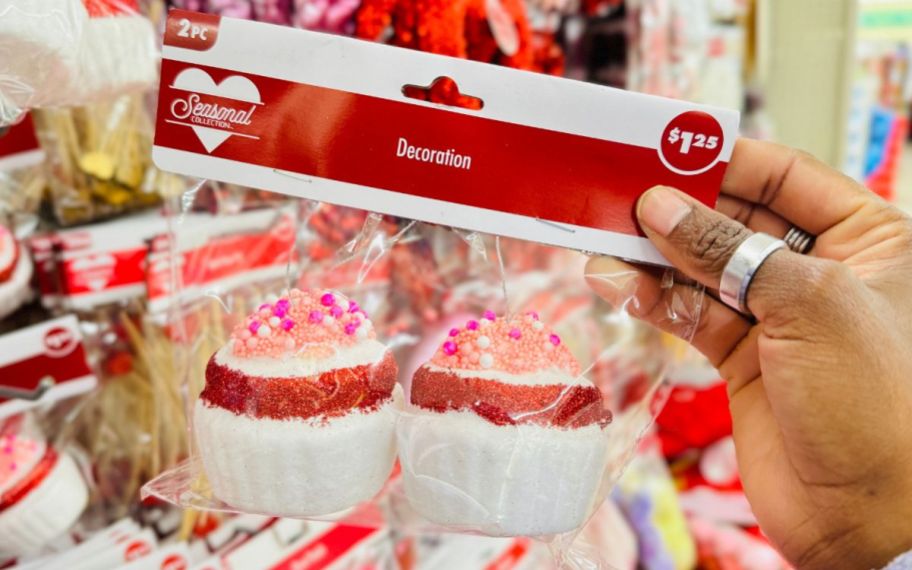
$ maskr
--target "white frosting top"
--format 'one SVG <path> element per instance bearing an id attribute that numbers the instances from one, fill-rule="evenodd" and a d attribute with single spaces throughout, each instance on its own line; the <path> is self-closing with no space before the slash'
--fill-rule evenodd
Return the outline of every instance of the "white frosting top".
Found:
<path id="1" fill-rule="evenodd" d="M 249 376 L 271 378 L 309 377 L 338 369 L 374 364 L 381 361 L 387 349 L 381 342 L 371 339 L 365 339 L 353 345 L 336 347 L 332 354 L 317 357 L 303 355 L 299 356 L 291 355 L 283 358 L 269 357 L 237 357 L 232 350 L 232 341 L 228 343 L 215 354 L 216 363 L 241 372 Z"/>
<path id="2" fill-rule="evenodd" d="M 550 385 L 559 385 L 591 387 L 595 385 L 588 379 L 582 376 L 574 377 L 560 369 L 540 370 L 535 372 L 522 374 L 513 374 L 495 369 L 481 370 L 469 370 L 453 368 L 445 368 L 428 363 L 423 367 L 428 371 L 438 373 L 450 373 L 462 378 L 478 378 L 496 381 L 506 384 L 527 386 Z"/>

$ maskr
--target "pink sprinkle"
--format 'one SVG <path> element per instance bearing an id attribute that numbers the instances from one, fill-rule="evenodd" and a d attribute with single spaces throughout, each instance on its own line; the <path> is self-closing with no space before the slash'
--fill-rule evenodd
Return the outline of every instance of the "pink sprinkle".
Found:
<path id="1" fill-rule="evenodd" d="M 348 335 L 352 335 L 356 332 L 357 328 L 358 328 L 356 324 L 352 323 L 348 323 L 344 328 L 346 334 Z"/>
<path id="2" fill-rule="evenodd" d="M 271 308 L 270 304 L 266 303 L 263 304 L 262 304 L 258 307 L 258 311 L 261 311 L 265 309 L 269 309 Z"/>
<path id="3" fill-rule="evenodd" d="M 324 306 L 333 306 L 335 303 L 335 296 L 330 293 L 325 293 L 321 298 L 321 304 Z"/>
<path id="4" fill-rule="evenodd" d="M 13 452 L 13 448 L 12 446 L 8 446 L 4 448 L 4 453 L 7 454 L 12 454 Z"/>
<path id="5" fill-rule="evenodd" d="M 324 314 L 321 311 L 315 310 L 310 312 L 308 319 L 310 323 L 318 323 L 322 322 L 324 318 Z"/>
<path id="6" fill-rule="evenodd" d="M 457 328 L 454 328 L 449 331 L 449 336 L 452 337 L 458 336 L 458 335 L 460 332 L 461 331 Z"/>
<path id="7" fill-rule="evenodd" d="M 443 344 L 443 350 L 445 354 L 452 356 L 458 351 L 458 347 L 456 343 L 451 341 L 448 341 Z"/>
<path id="8" fill-rule="evenodd" d="M 351 300 L 349 304 L 349 308 L 348 312 L 351 313 L 355 313 L 359 311 L 360 309 L 357 303 Z"/>
<path id="9" fill-rule="evenodd" d="M 276 309 L 282 310 L 283 312 L 287 312 L 291 307 L 290 300 L 283 298 L 278 300 L 275 304 Z"/>
<path id="10" fill-rule="evenodd" d="M 560 337 L 559 336 L 555 334 L 551 334 L 549 338 L 550 342 L 555 346 L 556 346 L 560 345 L 561 341 Z"/>
<path id="11" fill-rule="evenodd" d="M 474 320 L 469 320 L 467 323 L 466 328 L 470 330 L 476 330 L 480 327 L 478 321 Z"/>
<path id="12" fill-rule="evenodd" d="M 330 310 L 330 314 L 335 318 L 338 318 L 343 315 L 344 312 L 342 308 L 337 305 L 333 305 Z"/>
<path id="13" fill-rule="evenodd" d="M 260 321 L 254 320 L 253 319 L 248 326 L 248 330 L 249 328 L 250 332 L 255 334 L 260 327 L 262 323 Z"/>
<path id="14" fill-rule="evenodd" d="M 527 314 L 533 318 L 535 321 L 539 320 L 539 314 L 535 311 L 529 311 Z"/>
<path id="15" fill-rule="evenodd" d="M 496 315 L 493 311 L 489 310 L 485 310 L 483 313 L 483 317 L 488 320 L 492 321 L 496 320 Z"/>
<path id="16" fill-rule="evenodd" d="M 295 325 L 294 321 L 290 319 L 284 319 L 281 324 L 282 328 L 286 331 L 288 331 L 292 329 Z"/>
<path id="17" fill-rule="evenodd" d="M 276 306 L 273 310 L 273 315 L 279 318 L 284 318 L 287 314 L 287 310 L 283 308 Z"/>
<path id="18" fill-rule="evenodd" d="M 518 339 L 521 338 L 521 332 L 519 328 L 514 328 L 510 329 L 509 336 L 514 339 Z"/>

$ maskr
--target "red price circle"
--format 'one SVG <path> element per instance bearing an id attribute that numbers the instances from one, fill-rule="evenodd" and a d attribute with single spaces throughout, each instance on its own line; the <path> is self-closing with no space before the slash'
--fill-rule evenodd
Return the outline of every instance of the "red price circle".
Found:
<path id="1" fill-rule="evenodd" d="M 664 130 L 659 148 L 660 156 L 664 164 L 674 171 L 681 174 L 698 174 L 706 171 L 716 163 L 721 153 L 724 137 L 722 127 L 714 117 L 702 111 L 688 111 L 677 116 L 669 122 Z"/>

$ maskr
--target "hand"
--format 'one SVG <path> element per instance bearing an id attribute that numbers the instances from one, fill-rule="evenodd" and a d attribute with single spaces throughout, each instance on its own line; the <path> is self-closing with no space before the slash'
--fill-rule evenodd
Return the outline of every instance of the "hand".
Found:
<path id="1" fill-rule="evenodd" d="M 722 270 L 739 244 L 755 230 L 782 238 L 792 224 L 817 236 L 814 248 L 807 257 L 783 249 L 772 254 L 760 268 L 748 292 L 747 305 L 756 318 L 755 324 L 713 297 L 707 298 L 691 341 L 719 370 L 728 383 L 738 460 L 745 491 L 763 531 L 788 560 L 801 569 L 881 568 L 912 547 L 912 220 L 849 179 L 808 156 L 785 147 L 742 139 L 736 144 L 716 212 L 671 188 L 655 187 L 639 199 L 637 215 L 644 232 L 674 266 L 712 290 L 718 290 Z M 624 272 L 637 283 L 636 301 L 629 309 L 635 316 L 667 329 L 664 298 L 677 292 L 663 289 L 659 274 L 608 258 L 595 258 L 587 266 L 587 278 L 594 290 L 608 301 L 618 302 L 626 293 L 616 287 L 620 280 L 599 278 Z"/>

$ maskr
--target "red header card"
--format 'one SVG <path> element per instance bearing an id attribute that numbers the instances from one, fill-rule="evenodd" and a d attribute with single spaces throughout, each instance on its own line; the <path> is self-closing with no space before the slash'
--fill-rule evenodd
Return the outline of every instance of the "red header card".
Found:
<path id="1" fill-rule="evenodd" d="M 172 10 L 165 37 L 154 158 L 160 168 L 413 219 L 656 263 L 666 263 L 639 231 L 634 218 L 635 200 L 651 186 L 667 183 L 713 206 L 737 135 L 738 113 L 574 81 L 334 36 L 246 21 Z M 453 80 L 471 108 L 446 106 L 405 96 L 416 86 L 430 86 L 442 76 Z"/>
<path id="2" fill-rule="evenodd" d="M 23 120 L 0 133 L 0 173 L 27 167 L 43 162 L 45 156 L 39 145 L 31 115 L 26 115 Z"/>
<path id="3" fill-rule="evenodd" d="M 78 321 L 74 316 L 67 316 L 22 329 L 0 336 L 0 417 L 6 416 L 38 404 L 43 404 L 83 393 L 95 387 L 96 380 L 87 363 Z"/>

